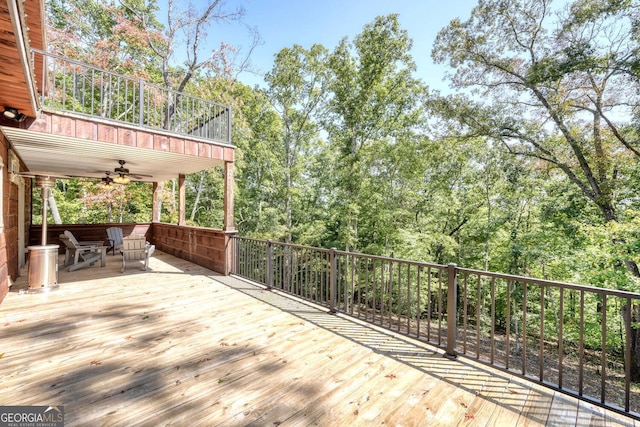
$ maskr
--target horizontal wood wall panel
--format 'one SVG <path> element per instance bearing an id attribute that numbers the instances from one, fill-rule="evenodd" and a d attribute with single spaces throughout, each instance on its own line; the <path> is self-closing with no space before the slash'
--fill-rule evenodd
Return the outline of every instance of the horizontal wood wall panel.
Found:
<path id="1" fill-rule="evenodd" d="M 47 243 L 60 245 L 59 253 L 64 253 L 64 248 L 59 239 L 59 235 L 66 230 L 70 230 L 79 241 L 103 241 L 106 246 L 108 244 L 106 229 L 113 226 L 121 227 L 125 236 L 133 234 L 145 235 L 146 239 L 155 245 L 158 250 L 205 267 L 222 274 L 229 274 L 230 258 L 230 253 L 228 245 L 230 233 L 226 233 L 222 230 L 196 227 L 188 227 L 168 224 L 156 223 L 122 224 L 115 223 L 111 224 L 86 224 L 48 225 L 47 232 Z M 33 225 L 30 229 L 30 236 L 29 245 L 40 245 L 41 241 L 42 229 L 41 225 Z"/>
<path id="2" fill-rule="evenodd" d="M 134 147 L 196 156 L 231 162 L 234 160 L 234 147 L 230 147 L 213 142 L 204 142 L 191 139 L 185 136 L 169 136 L 149 129 L 128 125 L 64 114 L 58 114 L 43 110 L 36 119 L 28 125 L 28 130 L 79 138 Z"/>
<path id="3" fill-rule="evenodd" d="M 222 274 L 229 274 L 228 249 L 229 234 L 217 229 L 171 225 L 172 224 L 152 223 L 152 229 L 153 241 L 157 249 L 213 270 Z"/>

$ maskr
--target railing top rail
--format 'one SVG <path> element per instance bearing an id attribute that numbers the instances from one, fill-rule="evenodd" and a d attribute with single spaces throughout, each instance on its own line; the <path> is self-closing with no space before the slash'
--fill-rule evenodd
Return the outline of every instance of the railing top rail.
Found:
<path id="1" fill-rule="evenodd" d="M 275 241 L 267 239 L 248 238 L 248 237 L 235 236 L 235 238 L 256 243 L 267 244 L 270 242 L 274 245 L 281 246 L 298 249 L 309 249 L 314 250 L 320 252 L 325 252 L 327 253 L 331 251 L 330 249 L 321 248 L 289 243 Z"/>
<path id="2" fill-rule="evenodd" d="M 350 256 L 373 259 L 377 260 L 390 261 L 401 263 L 442 269 L 446 268 L 446 266 L 433 263 L 429 263 L 421 261 L 415 261 L 374 255 L 370 255 L 362 253 L 345 251 L 335 249 L 329 249 L 282 242 L 271 241 L 272 244 L 280 246 L 284 246 L 292 248 L 303 249 L 311 249 L 320 252 L 328 253 L 334 250 L 336 255 L 341 255 Z M 243 240 L 267 244 L 270 240 L 252 238 L 236 236 L 236 238 Z"/>
<path id="3" fill-rule="evenodd" d="M 592 286 L 575 284 L 563 282 L 514 275 L 502 273 L 490 272 L 488 271 L 457 267 L 458 273 L 464 273 L 494 278 L 503 279 L 510 281 L 523 282 L 547 286 L 562 287 L 562 288 L 608 295 L 624 298 L 640 299 L 640 293 L 606 288 L 601 288 Z"/>
<path id="4" fill-rule="evenodd" d="M 279 246 L 287 247 L 295 249 L 310 249 L 319 252 L 327 253 L 332 251 L 330 249 L 322 248 L 315 247 L 289 243 L 272 241 L 272 244 L 276 244 Z"/>
<path id="5" fill-rule="evenodd" d="M 69 63 L 97 71 L 117 77 L 121 79 L 137 82 L 142 81 L 144 82 L 145 87 L 149 87 L 157 90 L 188 97 L 195 100 L 205 103 L 220 106 L 229 109 L 230 107 L 224 104 L 209 100 L 193 95 L 164 87 L 160 85 L 149 82 L 143 79 L 125 75 L 76 60 L 52 53 L 37 49 L 32 48 L 31 51 L 45 56 L 55 58 Z"/>
<path id="6" fill-rule="evenodd" d="M 267 244 L 268 242 L 268 240 L 262 239 L 250 238 L 246 237 L 234 236 L 234 238 L 241 240 L 243 240 L 258 243 L 262 243 Z"/>
<path id="7" fill-rule="evenodd" d="M 623 298 L 640 299 L 640 293 L 576 284 L 528 277 L 466 268 L 456 267 L 458 273 L 474 275 L 507 280 L 562 288 L 608 295 Z M 335 250 L 336 255 L 356 257 L 384 261 L 390 261 L 404 264 L 441 269 L 447 268 L 447 266 L 439 264 L 388 257 L 340 250 Z M 320 252 L 331 252 L 331 249 L 320 248 L 274 241 L 237 236 L 234 238 L 258 243 L 267 244 L 270 242 L 274 245 L 283 246 L 300 249 L 311 249 Z"/>
<path id="8" fill-rule="evenodd" d="M 434 263 L 430 263 L 422 261 L 417 261 L 398 258 L 388 257 L 376 255 L 372 255 L 356 252 L 351 252 L 347 251 L 337 250 L 336 254 L 349 256 L 353 256 L 361 258 L 367 258 L 375 260 L 387 261 L 391 261 L 404 264 L 409 264 L 418 266 L 435 268 L 439 269 L 443 269 L 448 268 L 444 265 Z"/>
<path id="9" fill-rule="evenodd" d="M 145 79 L 136 78 L 105 69 L 86 63 L 80 61 L 75 59 L 70 58 L 53 53 L 33 48 L 32 47 L 31 51 L 38 54 L 49 57 L 53 58 L 76 65 L 84 67 L 109 74 L 113 75 L 120 78 L 135 81 L 143 80 Z"/>

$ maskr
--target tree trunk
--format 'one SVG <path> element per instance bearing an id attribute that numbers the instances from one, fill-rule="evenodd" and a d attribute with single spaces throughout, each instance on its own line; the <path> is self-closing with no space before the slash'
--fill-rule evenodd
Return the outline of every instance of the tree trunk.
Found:
<path id="1" fill-rule="evenodd" d="M 291 243 L 292 241 L 292 182 L 291 161 L 289 151 L 287 147 L 287 157 L 286 182 L 285 205 L 284 204 L 285 216 L 285 226 L 286 230 L 285 243 Z"/>
<path id="2" fill-rule="evenodd" d="M 123 223 L 124 209 L 124 197 L 121 197 L 118 202 L 120 204 L 118 205 L 119 211 L 119 223 Z"/>
<path id="3" fill-rule="evenodd" d="M 113 222 L 112 217 L 113 204 L 110 200 L 108 203 L 107 201 L 107 221 L 108 223 L 112 223 Z"/>
<path id="4" fill-rule="evenodd" d="M 55 225 L 56 224 L 62 224 L 62 221 L 58 210 L 57 207 L 54 196 L 53 197 L 52 191 L 49 191 L 49 193 L 47 201 L 49 205 L 50 210 L 54 220 Z"/>
<path id="5" fill-rule="evenodd" d="M 631 315 L 627 317 L 627 305 L 624 305 L 621 310 L 621 314 L 625 320 L 625 324 L 630 330 L 630 334 L 629 339 L 631 352 L 630 381 L 634 383 L 640 383 L 640 307 L 639 303 L 631 306 Z"/>
<path id="6" fill-rule="evenodd" d="M 171 195 L 172 209 L 174 213 L 178 210 L 177 191 L 177 181 L 174 177 L 174 179 L 171 179 L 172 188 L 171 189 Z"/>
<path id="7" fill-rule="evenodd" d="M 164 190 L 164 182 L 159 182 L 157 186 L 157 192 L 158 196 L 157 201 L 157 212 L 158 218 L 153 219 L 153 221 L 160 221 L 162 214 L 161 215 L 162 209 L 162 198 Z"/>
<path id="8" fill-rule="evenodd" d="M 491 220 L 492 220 L 491 216 L 492 212 L 491 207 L 492 209 L 489 189 L 487 185 L 486 199 L 487 203 L 486 231 L 485 244 L 484 263 L 484 267 L 485 271 L 489 271 L 490 251 L 490 246 L 491 224 Z"/>
<path id="9" fill-rule="evenodd" d="M 190 220 L 193 221 L 195 220 L 195 216 L 198 208 L 199 202 L 204 185 L 205 170 L 200 171 L 200 179 L 195 198 L 194 203 L 190 217 Z"/>

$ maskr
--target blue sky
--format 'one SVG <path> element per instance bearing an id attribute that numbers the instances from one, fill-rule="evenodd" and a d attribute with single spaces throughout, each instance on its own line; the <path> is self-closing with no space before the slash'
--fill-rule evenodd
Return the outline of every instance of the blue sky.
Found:
<path id="1" fill-rule="evenodd" d="M 274 55 L 283 48 L 298 44 L 306 48 L 318 42 L 331 51 L 343 37 L 353 38 L 360 33 L 365 25 L 373 21 L 376 16 L 398 13 L 402 28 L 407 30 L 414 43 L 412 53 L 417 66 L 416 77 L 421 78 L 430 88 L 446 91 L 447 85 L 442 81 L 446 67 L 434 65 L 430 55 L 432 45 L 439 30 L 452 19 L 459 17 L 463 20 L 468 19 L 472 8 L 478 3 L 474 0 L 327 0 L 322 1 L 300 0 L 227 0 L 227 6 L 242 5 L 246 12 L 244 19 L 246 24 L 257 28 L 264 42 L 256 48 L 251 58 L 252 65 L 263 73 L 270 70 L 273 64 Z M 224 24 L 210 30 L 210 40 L 221 40 L 239 47 L 247 47 L 246 30 L 234 24 Z M 248 85 L 261 84 L 263 80 L 258 76 L 245 74 L 238 77 Z M 217 30 L 223 34 L 213 34 Z"/>

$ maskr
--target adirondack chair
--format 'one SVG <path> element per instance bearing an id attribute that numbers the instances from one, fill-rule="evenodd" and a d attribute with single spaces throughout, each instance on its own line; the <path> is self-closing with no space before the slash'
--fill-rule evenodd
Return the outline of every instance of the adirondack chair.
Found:
<path id="1" fill-rule="evenodd" d="M 118 227 L 111 227 L 106 229 L 107 236 L 109 241 L 109 249 L 111 249 L 114 256 L 116 251 L 122 248 L 123 236 L 123 232 L 122 228 Z"/>
<path id="2" fill-rule="evenodd" d="M 104 241 L 78 241 L 71 231 L 69 230 L 65 230 L 64 233 L 74 244 L 84 246 L 102 246 L 104 245 Z"/>
<path id="3" fill-rule="evenodd" d="M 61 234 L 59 238 L 66 248 L 65 259 L 64 265 L 61 267 L 64 268 L 69 267 L 70 272 L 74 271 L 89 265 L 94 265 L 99 259 L 103 268 L 106 264 L 106 251 L 107 247 L 102 245 L 102 242 L 78 242 L 70 232 L 65 231 L 65 234 Z"/>
<path id="4" fill-rule="evenodd" d="M 155 249 L 153 245 L 148 244 L 144 236 L 134 236 L 136 235 L 127 237 L 122 239 L 122 248 L 120 252 L 122 253 L 122 265 L 121 272 L 125 271 L 126 261 L 144 261 L 143 269 L 146 271 L 148 268 L 149 258 Z"/>

